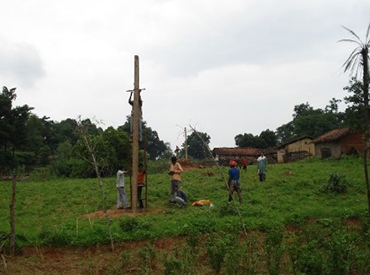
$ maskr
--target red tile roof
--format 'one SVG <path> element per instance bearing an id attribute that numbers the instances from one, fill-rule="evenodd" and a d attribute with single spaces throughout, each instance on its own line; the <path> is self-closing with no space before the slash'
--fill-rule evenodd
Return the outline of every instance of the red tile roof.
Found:
<path id="1" fill-rule="evenodd" d="M 350 128 L 348 127 L 343 127 L 345 128 L 336 129 L 329 132 L 325 134 L 318 137 L 311 142 L 315 143 L 320 143 L 333 141 L 338 140 L 344 137 L 350 132 Z"/>
<path id="2" fill-rule="evenodd" d="M 251 148 L 232 148 L 223 147 L 219 148 L 214 148 L 213 150 L 215 155 L 220 155 L 237 156 L 242 156 L 240 155 L 248 156 L 246 155 L 254 156 L 260 154 L 262 150 L 261 149 Z"/>

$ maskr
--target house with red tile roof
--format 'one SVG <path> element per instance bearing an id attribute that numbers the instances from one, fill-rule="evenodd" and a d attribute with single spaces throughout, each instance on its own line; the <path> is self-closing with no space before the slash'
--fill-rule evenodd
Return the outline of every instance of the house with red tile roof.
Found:
<path id="1" fill-rule="evenodd" d="M 343 127 L 345 128 L 335 129 L 327 133 L 316 138 L 312 141 L 315 145 L 315 155 L 322 158 L 333 157 L 338 158 L 344 154 L 354 154 L 361 155 L 364 151 L 364 147 L 363 136 L 361 131 L 347 127 Z"/>

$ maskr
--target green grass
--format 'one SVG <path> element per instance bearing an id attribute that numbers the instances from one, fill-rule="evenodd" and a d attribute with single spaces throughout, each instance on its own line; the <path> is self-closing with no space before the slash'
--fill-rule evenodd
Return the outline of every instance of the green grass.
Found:
<path id="1" fill-rule="evenodd" d="M 297 225 L 309 220 L 361 218 L 367 214 L 366 189 L 364 180 L 362 159 L 346 156 L 343 160 L 326 159 L 328 160 L 311 159 L 287 164 L 268 165 L 267 180 L 264 184 L 259 183 L 256 166 L 249 166 L 247 172 L 241 171 L 241 179 L 243 202 L 239 209 L 247 229 L 255 229 L 264 230 L 278 224 Z M 97 179 L 62 179 L 45 181 L 27 181 L 17 182 L 16 213 L 16 230 L 19 237 L 18 245 L 49 245 L 53 246 L 72 245 L 89 245 L 99 243 L 108 243 L 108 233 L 106 219 L 88 219 L 81 216 L 102 209 L 102 195 Z M 121 224 L 126 217 L 112 219 L 113 236 L 116 241 L 151 239 L 167 236 L 187 235 L 193 232 L 208 232 L 226 230 L 241 230 L 240 220 L 234 208 L 227 203 L 228 195 L 225 185 L 228 168 L 224 166 L 220 171 L 215 168 L 210 168 L 188 171 L 183 174 L 182 188 L 188 194 L 190 202 L 202 199 L 210 199 L 215 207 L 187 207 L 182 209 L 168 205 L 170 184 L 167 173 L 148 174 L 149 214 L 136 216 L 134 222 L 139 228 L 132 230 L 123 230 Z M 11 182 L 0 182 L 0 232 L 9 232 L 9 207 L 11 200 Z M 345 174 L 348 182 L 347 194 L 330 194 L 321 192 L 321 186 L 326 184 L 332 172 Z M 114 210 L 116 203 L 115 178 L 107 178 L 103 180 L 107 198 L 107 207 Z M 214 173 L 212 177 L 207 176 L 208 171 Z M 156 209 L 152 214 L 150 209 Z M 126 177 L 126 186 L 129 181 Z"/>

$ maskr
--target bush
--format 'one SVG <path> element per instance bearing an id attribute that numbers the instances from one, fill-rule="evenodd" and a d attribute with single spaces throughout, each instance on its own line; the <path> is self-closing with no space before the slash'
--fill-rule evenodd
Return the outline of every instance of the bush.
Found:
<path id="1" fill-rule="evenodd" d="M 51 172 L 49 168 L 45 167 L 43 168 L 37 168 L 33 169 L 31 173 L 30 174 L 30 180 L 37 181 L 43 181 L 47 180 L 51 178 Z"/>
<path id="2" fill-rule="evenodd" d="M 225 255 L 229 252 L 236 242 L 236 238 L 228 234 L 222 233 L 221 235 L 214 233 L 209 236 L 206 241 L 206 246 L 208 257 L 209 262 L 215 274 L 220 274 L 222 266 L 223 266 L 225 259 Z"/>
<path id="3" fill-rule="evenodd" d="M 164 272 L 165 275 L 174 275 L 181 274 L 182 266 L 182 261 L 178 259 L 179 258 L 173 255 L 172 254 L 169 258 L 167 253 L 165 253 L 162 260 L 163 265 L 165 269 Z"/>
<path id="4" fill-rule="evenodd" d="M 151 225 L 151 223 L 147 221 L 139 220 L 138 218 L 134 217 L 126 217 L 122 219 L 121 219 L 119 223 L 119 227 L 120 227 L 122 231 L 127 232 L 132 232 L 135 230 L 146 230 L 150 229 Z"/>
<path id="5" fill-rule="evenodd" d="M 267 265 L 269 272 L 270 275 L 278 275 L 280 271 L 280 264 L 281 258 L 283 254 L 283 247 L 282 243 L 284 235 L 284 230 L 282 226 L 277 226 L 272 228 L 266 233 L 265 238 L 265 249 L 266 255 Z"/>
<path id="6" fill-rule="evenodd" d="M 59 247 L 67 245 L 71 245 L 72 239 L 71 235 L 66 232 L 62 229 L 60 230 L 51 231 L 49 230 L 40 232 L 39 237 L 40 241 L 41 239 L 41 244 L 46 246 L 53 247 Z"/>
<path id="7" fill-rule="evenodd" d="M 322 191 L 330 193 L 340 194 L 342 193 L 346 193 L 347 191 L 347 182 L 346 177 L 344 174 L 332 173 L 326 185 L 322 186 Z"/>

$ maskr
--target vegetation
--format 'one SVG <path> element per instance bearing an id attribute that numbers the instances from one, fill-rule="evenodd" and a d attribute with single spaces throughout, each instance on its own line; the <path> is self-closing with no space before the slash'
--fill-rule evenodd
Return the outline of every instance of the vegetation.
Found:
<path id="1" fill-rule="evenodd" d="M 192 207 L 180 208 L 168 205 L 169 181 L 167 173 L 148 174 L 149 211 L 144 215 L 129 216 L 122 210 L 122 217 L 112 218 L 112 235 L 116 243 L 128 241 L 148 240 L 152 242 L 137 252 L 137 256 L 145 266 L 139 266 L 143 273 L 149 273 L 159 261 L 166 274 L 173 274 L 177 270 L 207 268 L 221 274 L 232 274 L 233 270 L 244 270 L 246 274 L 257 274 L 270 272 L 270 274 L 293 273 L 293 268 L 298 272 L 307 273 L 310 268 L 317 271 L 322 270 L 322 274 L 341 274 L 360 270 L 368 272 L 365 259 L 370 255 L 369 222 L 366 218 L 366 193 L 363 188 L 363 177 L 361 173 L 361 158 L 347 157 L 341 160 L 328 159 L 320 160 L 315 158 L 288 164 L 271 165 L 265 185 L 260 183 L 252 165 L 241 175 L 244 203 L 238 207 L 248 232 L 247 236 L 241 235 L 242 229 L 237 212 L 227 203 L 228 195 L 222 176 L 216 168 L 211 168 L 187 171 L 183 176 L 183 190 L 188 194 L 190 202 L 201 199 L 210 199 L 215 207 Z M 39 181 L 33 180 L 17 182 L 16 219 L 17 235 L 16 242 L 19 250 L 24 246 L 44 246 L 57 247 L 69 245 L 84 246 L 109 243 L 108 227 L 102 216 L 95 213 L 103 208 L 98 182 L 94 179 L 64 179 Z M 158 239 L 185 236 L 190 240 L 176 249 L 168 251 L 166 256 L 159 255 L 154 244 Z M 333 181 L 333 173 L 346 176 L 346 193 L 322 192 L 322 186 Z M 107 205 L 109 209 L 115 209 L 116 197 L 115 178 L 103 178 L 103 182 L 107 193 Z M 11 182 L 0 182 L 0 189 L 0 204 L 4 206 L 9 204 L 11 197 Z M 4 235 L 8 230 L 9 212 L 7 207 L 0 207 L 0 234 Z M 353 220 L 358 221 L 359 226 L 350 227 L 346 224 Z M 196 257 L 207 257 L 207 261 L 199 263 Z M 254 232 L 258 233 L 252 240 L 248 236 Z M 220 168 L 223 174 L 227 174 L 227 168 Z M 231 262 L 230 258 L 244 255 Z M 206 237 L 198 239 L 199 234 Z M 211 171 L 215 175 L 209 177 Z M 182 256 L 173 257 L 177 253 Z M 236 240 L 242 237 L 242 242 Z"/>
<path id="2" fill-rule="evenodd" d="M 0 175 L 9 175 L 11 171 L 17 167 L 25 167 L 27 172 L 42 170 L 48 174 L 53 174 L 57 177 L 78 177 L 83 178 L 96 176 L 94 168 L 85 161 L 87 152 L 80 135 L 77 130 L 78 122 L 74 119 L 67 119 L 60 122 L 55 122 L 46 117 L 40 118 L 30 112 L 34 109 L 26 105 L 20 106 L 13 106 L 16 98 L 15 88 L 9 90 L 4 86 L 0 96 Z M 109 127 L 104 130 L 100 128 L 89 119 L 82 120 L 81 122 L 91 139 L 97 155 L 104 160 L 103 165 L 100 169 L 103 175 L 113 175 L 120 163 L 128 167 L 130 163 L 131 149 L 129 137 L 130 131 L 129 117 L 125 124 L 116 129 Z M 144 136 L 147 144 L 142 143 L 142 151 L 146 147 L 149 158 L 154 160 L 161 156 L 168 157 L 171 153 L 169 145 L 160 140 L 157 132 L 146 126 L 144 121 Z"/>
<path id="3" fill-rule="evenodd" d="M 368 167 L 367 164 L 370 146 L 370 117 L 369 94 L 370 74 L 369 67 L 370 29 L 370 24 L 368 25 L 364 43 L 358 35 L 348 28 L 344 27 L 351 35 L 352 39 L 342 39 L 341 42 L 355 43 L 357 47 L 352 52 L 344 64 L 344 72 L 348 71 L 357 78 L 358 72 L 362 73 L 361 78 L 363 83 L 359 84 L 359 81 L 354 81 L 354 88 L 349 90 L 354 92 L 354 94 L 349 100 L 353 102 L 356 110 L 359 115 L 356 117 L 363 117 L 363 120 L 358 120 L 356 124 L 360 126 L 364 134 L 364 141 L 365 145 L 364 154 L 364 160 L 363 164 L 364 168 L 365 180 L 367 190 L 368 210 L 368 214 L 370 219 L 370 187 Z"/>
<path id="4" fill-rule="evenodd" d="M 235 143 L 238 147 L 269 148 L 285 143 L 304 136 L 309 136 L 314 138 L 324 134 L 334 129 L 339 128 L 345 125 L 353 125 L 353 121 L 357 118 L 356 113 L 350 105 L 345 112 L 340 112 L 338 108 L 338 103 L 342 101 L 334 98 L 333 98 L 324 109 L 316 108 L 318 109 L 313 108 L 308 102 L 297 105 L 294 106 L 293 120 L 284 124 L 277 128 L 275 132 L 268 129 L 260 133 L 260 135 L 255 135 L 248 133 L 240 134 L 235 137 Z"/>

